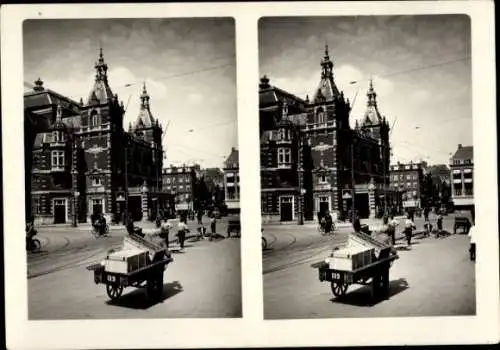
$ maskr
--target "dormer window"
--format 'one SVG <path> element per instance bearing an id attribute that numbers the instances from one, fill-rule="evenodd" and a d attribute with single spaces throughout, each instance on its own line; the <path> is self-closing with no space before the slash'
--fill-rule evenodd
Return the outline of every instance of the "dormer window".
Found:
<path id="1" fill-rule="evenodd" d="M 280 130 L 280 140 L 289 140 L 290 138 L 290 130 L 283 128 L 281 129 Z"/>
<path id="2" fill-rule="evenodd" d="M 319 108 L 317 112 L 317 122 L 318 124 L 322 124 L 326 123 L 326 117 L 324 112 L 323 109 Z"/>
<path id="3" fill-rule="evenodd" d="M 99 177 L 96 176 L 92 178 L 92 185 L 95 186 L 102 186 L 102 181 L 100 177 Z"/>
<path id="4" fill-rule="evenodd" d="M 278 148 L 278 167 L 286 167 L 291 166 L 291 149 L 289 148 Z"/>
<path id="5" fill-rule="evenodd" d="M 52 170 L 64 170 L 65 164 L 65 156 L 63 151 L 52 151 L 51 154 L 51 164 Z"/>
<path id="6" fill-rule="evenodd" d="M 327 183 L 327 179 L 325 175 L 321 175 L 320 177 L 319 175 L 319 182 L 320 184 L 324 184 Z"/>
<path id="7" fill-rule="evenodd" d="M 90 123 L 91 127 L 96 127 L 100 126 L 101 123 L 101 119 L 99 114 L 95 110 L 91 112 L 90 117 Z"/>
<path id="8" fill-rule="evenodd" d="M 62 131 L 54 131 L 52 132 L 53 142 L 57 143 L 65 141 L 64 134 Z"/>

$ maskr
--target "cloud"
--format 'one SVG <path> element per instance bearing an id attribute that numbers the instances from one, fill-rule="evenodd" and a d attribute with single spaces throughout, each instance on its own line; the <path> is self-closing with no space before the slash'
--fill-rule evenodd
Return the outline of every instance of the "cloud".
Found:
<path id="1" fill-rule="evenodd" d="M 416 102 L 423 102 L 428 101 L 428 100 L 430 97 L 430 93 L 426 90 L 415 90 L 411 96 L 412 100 L 413 100 Z"/>
<path id="2" fill-rule="evenodd" d="M 187 97 L 187 101 L 194 104 L 198 104 L 204 101 L 204 96 L 201 94 L 194 92 L 190 93 L 189 93 Z"/>

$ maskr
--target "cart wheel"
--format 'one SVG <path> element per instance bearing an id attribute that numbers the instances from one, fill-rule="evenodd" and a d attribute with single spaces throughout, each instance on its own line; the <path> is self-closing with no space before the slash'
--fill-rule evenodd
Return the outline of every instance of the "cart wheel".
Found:
<path id="1" fill-rule="evenodd" d="M 348 288 L 348 284 L 347 283 L 336 280 L 335 280 L 331 282 L 331 287 L 333 294 L 337 297 L 345 295 L 346 292 Z"/>
<path id="2" fill-rule="evenodd" d="M 35 238 L 32 242 L 32 253 L 36 253 L 40 252 L 41 248 L 41 244 L 39 240 Z"/>
<path id="3" fill-rule="evenodd" d="M 123 286 L 119 285 L 111 284 L 107 284 L 106 287 L 106 291 L 110 299 L 114 300 L 118 299 L 121 295 L 123 291 Z"/>

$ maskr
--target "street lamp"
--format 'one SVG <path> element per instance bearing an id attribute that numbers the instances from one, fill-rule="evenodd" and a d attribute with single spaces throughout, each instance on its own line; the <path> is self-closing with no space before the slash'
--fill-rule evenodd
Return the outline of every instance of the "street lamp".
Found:
<path id="1" fill-rule="evenodd" d="M 79 195 L 79 193 L 80 192 L 76 191 L 72 194 L 74 194 L 73 199 L 73 210 L 72 223 L 72 227 L 77 227 L 77 215 L 76 211 L 77 203 Z"/>

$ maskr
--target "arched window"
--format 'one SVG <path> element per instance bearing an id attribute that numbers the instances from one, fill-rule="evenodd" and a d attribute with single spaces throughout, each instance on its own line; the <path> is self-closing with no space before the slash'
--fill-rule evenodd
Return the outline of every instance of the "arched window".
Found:
<path id="1" fill-rule="evenodd" d="M 324 108 L 318 108 L 317 111 L 317 116 L 316 121 L 318 124 L 322 124 L 326 123 L 326 118 L 325 113 L 323 109 Z"/>
<path id="2" fill-rule="evenodd" d="M 90 114 L 90 118 L 89 123 L 91 127 L 96 127 L 100 126 L 100 116 L 96 110 L 92 110 Z"/>

